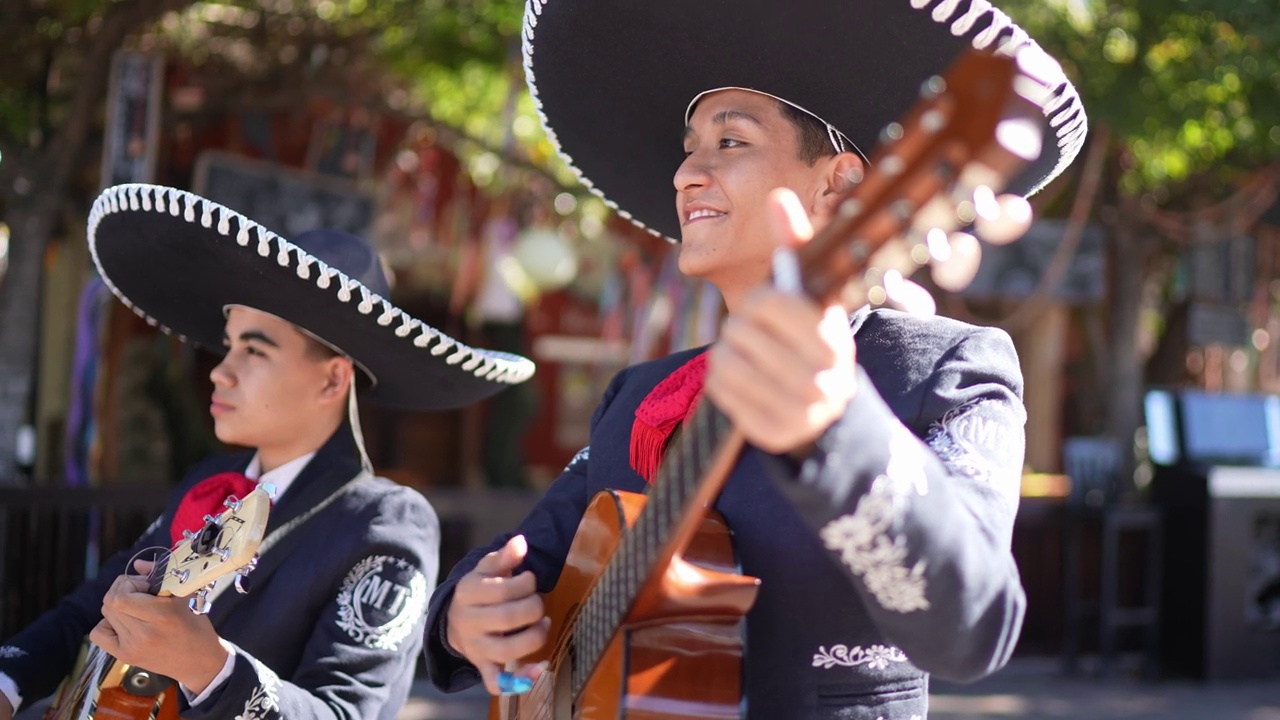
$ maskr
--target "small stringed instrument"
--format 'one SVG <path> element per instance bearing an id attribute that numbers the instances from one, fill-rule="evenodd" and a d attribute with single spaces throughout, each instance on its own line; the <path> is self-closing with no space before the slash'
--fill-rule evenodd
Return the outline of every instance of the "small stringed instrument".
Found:
<path id="1" fill-rule="evenodd" d="M 245 592 L 242 580 L 256 565 L 258 549 L 264 537 L 271 500 L 269 485 L 260 485 L 242 499 L 231 496 L 224 501 L 224 511 L 217 517 L 205 516 L 205 525 L 197 532 L 185 531 L 183 540 L 157 562 L 148 577 L 151 593 L 160 596 L 190 597 L 189 606 L 195 614 L 208 614 L 211 604 L 208 595 L 217 580 L 234 573 L 236 590 Z M 64 682 L 55 700 L 44 716 L 44 720 L 87 720 L 97 717 L 113 720 L 177 720 L 176 686 L 170 679 L 142 668 L 121 663 L 92 643 L 87 643 L 82 669 Z"/>
<path id="2" fill-rule="evenodd" d="M 745 616 L 754 602 L 759 580 L 738 574 L 727 527 L 709 508 L 718 495 L 743 446 L 743 438 L 711 403 L 702 401 L 667 454 L 649 496 L 607 490 L 594 497 L 580 524 L 556 587 L 543 599 L 551 624 L 548 645 L 524 660 L 549 664 L 528 693 L 494 698 L 490 715 L 504 720 L 626 718 L 736 718 L 742 715 L 741 665 Z M 1052 97 L 1036 61 L 1052 62 L 1041 56 L 1002 57 L 972 50 L 960 58 L 945 75 L 925 82 L 919 102 L 901 121 L 886 128 L 865 177 L 842 198 L 833 220 L 797 253 L 804 292 L 822 304 L 841 303 L 847 308 L 883 303 L 905 276 L 947 252 L 946 233 L 974 221 L 975 191 L 989 194 L 1002 188 L 1019 168 L 1040 155 L 1044 106 Z"/>

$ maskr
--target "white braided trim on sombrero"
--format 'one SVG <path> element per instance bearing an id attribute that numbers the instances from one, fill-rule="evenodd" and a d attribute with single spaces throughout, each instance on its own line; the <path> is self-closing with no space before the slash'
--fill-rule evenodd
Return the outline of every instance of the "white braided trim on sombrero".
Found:
<path id="1" fill-rule="evenodd" d="M 427 349 L 434 356 L 449 355 L 444 360 L 451 365 L 461 365 L 461 370 L 493 382 L 508 384 L 521 383 L 533 375 L 534 364 L 525 358 L 469 347 L 410 316 L 365 286 L 243 215 L 212 201 L 179 189 L 145 184 L 126 184 L 108 188 L 94 202 L 88 221 L 89 246 L 92 257 L 105 283 L 122 302 L 151 325 L 185 340 L 183 336 L 164 326 L 138 307 L 118 289 L 103 268 L 96 248 L 96 230 L 104 216 L 125 212 L 147 212 L 166 213 L 217 231 L 221 235 L 231 238 L 231 219 L 237 220 L 238 230 L 234 237 L 235 245 L 262 258 L 272 258 L 281 268 L 293 266 L 300 281 L 313 281 L 319 289 L 333 289 L 339 301 L 345 303 L 357 301 L 357 310 L 364 315 L 376 315 L 375 322 L 400 338 L 408 338 L 417 333 L 410 341 L 416 348 Z"/>
<path id="2" fill-rule="evenodd" d="M 989 13 L 991 20 L 990 25 L 972 39 L 972 45 L 977 48 L 1011 56 L 1025 48 L 1032 48 L 1048 57 L 1031 38 L 1006 15 L 986 0 L 970 0 L 969 10 L 961 15 L 958 11 L 964 0 L 942 0 L 929 15 L 939 24 L 950 24 L 950 33 L 959 37 L 970 31 L 976 22 Z M 527 0 L 523 21 L 522 44 L 523 65 L 533 105 L 548 139 L 556 151 L 581 184 L 598 197 L 621 217 L 657 237 L 665 237 L 662 233 L 644 224 L 604 195 L 580 170 L 571 156 L 564 151 L 553 128 L 549 125 L 537 88 L 533 62 L 533 42 L 538 21 L 544 5 L 555 0 Z M 1033 195 L 1063 171 L 1073 161 L 1083 144 L 1087 131 L 1087 120 L 1077 91 L 1065 79 L 1053 89 L 1054 99 L 1043 109 L 1050 126 L 1056 130 L 1059 159 L 1053 170 L 1026 194 Z M 934 0 L 903 0 L 917 10 L 927 8 Z"/>

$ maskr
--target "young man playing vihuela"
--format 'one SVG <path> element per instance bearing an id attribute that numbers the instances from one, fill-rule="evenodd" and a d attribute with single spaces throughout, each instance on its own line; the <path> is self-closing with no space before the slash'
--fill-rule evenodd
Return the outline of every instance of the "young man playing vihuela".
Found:
<path id="1" fill-rule="evenodd" d="M 440 534 L 436 514 L 419 492 L 373 476 L 360 433 L 354 395 L 358 385 L 371 401 L 411 409 L 443 409 L 475 402 L 533 374 L 530 360 L 463 346 L 392 305 L 379 257 L 365 241 L 342 232 L 318 229 L 287 240 L 237 213 L 185 191 L 146 185 L 108 188 L 93 205 L 88 238 L 98 270 L 119 299 L 162 328 L 226 355 L 211 373 L 213 390 L 210 407 L 218 439 L 253 451 L 209 458 L 194 467 L 172 493 L 168 508 L 132 548 L 104 562 L 101 572 L 0 648 L 0 718 L 11 717 L 15 708 L 48 695 L 70 671 L 84 636 L 121 661 L 171 678 L 179 684 L 178 703 L 183 718 L 393 718 L 405 700 L 413 677 L 426 603 L 437 580 Z M 249 576 L 249 593 L 221 592 L 207 617 L 194 615 L 183 598 L 153 596 L 126 564 L 144 548 L 171 547 L 231 495 L 244 498 L 261 481 L 275 489 L 258 567 Z"/>
<path id="2" fill-rule="evenodd" d="M 741 709 L 752 720 L 815 718 L 907 720 L 926 716 L 929 673 L 961 681 L 982 677 L 1005 664 L 1019 635 L 1026 600 L 1010 548 L 1024 449 L 1020 367 L 1007 334 L 942 318 L 863 308 L 852 315 L 769 286 L 775 247 L 804 242 L 810 224 L 824 226 L 842 192 L 864 172 L 861 150 L 871 151 L 880 129 L 907 112 L 926 78 L 942 73 L 969 45 L 1040 53 L 1024 33 L 984 1 L 816 0 L 777 2 L 731 0 L 532 0 L 525 13 L 524 51 L 528 82 L 550 137 L 591 187 L 639 224 L 680 241 L 680 270 L 713 283 L 723 293 L 729 314 L 717 343 L 623 370 L 608 387 L 592 421 L 591 445 L 581 451 L 514 532 L 470 553 L 451 573 L 430 602 L 425 652 L 432 681 L 447 691 L 482 682 L 494 693 L 532 689 L 526 697 L 546 698 L 545 668 L 522 661 L 549 639 L 544 595 L 555 587 L 585 507 L 604 488 L 649 493 L 665 446 L 701 395 L 731 420 L 748 442 L 713 506 L 728 525 L 742 573 L 761 580 L 746 620 Z M 1041 187 L 1075 158 L 1086 128 L 1080 100 L 1055 63 L 1049 62 L 1055 101 L 1045 112 L 1044 153 L 1006 189 L 1021 196 Z M 679 714 L 694 709 L 655 701 L 650 710 Z"/>

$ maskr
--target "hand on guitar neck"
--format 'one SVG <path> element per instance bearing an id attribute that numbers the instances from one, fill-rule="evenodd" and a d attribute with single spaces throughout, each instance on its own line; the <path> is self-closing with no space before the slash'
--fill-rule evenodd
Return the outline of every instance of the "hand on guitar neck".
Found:
<path id="1" fill-rule="evenodd" d="M 195 614 L 188 608 L 188 598 L 152 595 L 148 590 L 148 579 L 152 566 L 149 561 L 137 560 L 134 566 L 141 576 L 123 575 L 117 578 L 103 599 L 103 618 L 90 634 L 91 641 L 121 662 L 142 667 L 174 679 L 194 694 L 200 694 L 217 675 L 227 660 L 228 651 L 222 644 L 208 617 Z"/>
<path id="2" fill-rule="evenodd" d="M 537 666 L 514 666 L 520 659 L 539 649 L 547 640 L 550 621 L 546 616 L 543 600 L 537 591 L 535 576 L 529 570 L 513 575 L 529 550 L 524 536 L 514 536 L 502 547 L 481 559 L 475 568 L 459 581 L 447 611 L 446 642 L 478 669 L 489 693 L 500 695 L 499 674 L 510 667 L 515 676 L 535 680 L 542 670 Z"/>

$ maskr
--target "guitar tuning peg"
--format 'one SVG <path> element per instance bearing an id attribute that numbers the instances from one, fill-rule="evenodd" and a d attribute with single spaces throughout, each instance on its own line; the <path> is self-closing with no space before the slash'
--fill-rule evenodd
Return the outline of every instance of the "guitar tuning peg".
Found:
<path id="1" fill-rule="evenodd" d="M 247 594 L 251 586 L 251 579 L 247 576 L 255 570 L 259 562 L 260 555 L 255 553 L 251 559 L 243 566 L 237 570 L 234 581 L 234 585 L 237 591 L 242 594 Z"/>
<path id="2" fill-rule="evenodd" d="M 219 518 L 208 514 L 203 517 L 203 522 L 207 524 L 219 525 Z"/>
<path id="3" fill-rule="evenodd" d="M 933 99 L 945 92 L 947 87 L 945 79 L 940 76 L 936 75 L 929 78 L 923 82 L 920 91 L 920 96 L 924 99 L 928 100 Z"/>
<path id="4" fill-rule="evenodd" d="M 197 535 L 194 531 L 190 530 L 183 530 L 182 533 L 184 540 L 191 541 L 195 539 Z"/>
<path id="5" fill-rule="evenodd" d="M 945 263 L 952 257 L 952 248 L 947 236 L 946 232 L 939 228 L 935 228 L 930 230 L 925 234 L 924 245 L 929 254 L 930 259 L 936 263 Z"/>
<path id="6" fill-rule="evenodd" d="M 207 615 L 211 609 L 212 603 L 208 598 L 209 587 L 204 587 L 188 600 L 188 606 L 191 612 L 197 615 Z"/>
<path id="7" fill-rule="evenodd" d="M 220 558 L 220 562 L 224 562 L 228 560 L 231 554 L 229 549 L 224 547 L 215 548 L 213 552 Z"/>
<path id="8" fill-rule="evenodd" d="M 981 259 L 981 245 L 973 235 L 962 232 L 955 232 L 948 235 L 939 229 L 929 232 L 928 241 L 931 251 L 936 246 L 946 247 L 946 251 L 935 254 L 935 261 L 931 268 L 931 275 L 934 281 L 941 289 L 954 292 L 963 289 L 972 281 L 978 271 Z"/>
<path id="9" fill-rule="evenodd" d="M 935 315 L 937 309 L 935 301 L 928 291 L 916 283 L 907 279 L 899 272 L 895 270 L 891 270 L 885 273 L 883 284 L 887 304 L 891 304 L 904 312 L 916 315 Z"/>
<path id="10" fill-rule="evenodd" d="M 243 503 L 240 499 L 233 495 L 225 499 L 223 505 L 228 508 L 233 512 L 240 512 Z"/>
<path id="11" fill-rule="evenodd" d="M 883 128 L 880 134 L 880 142 L 885 144 L 902 139 L 904 132 L 902 125 L 896 122 L 892 122 Z"/>
<path id="12" fill-rule="evenodd" d="M 1025 234 L 1030 227 L 1033 214 L 1030 204 L 1021 196 L 1007 194 L 997 197 L 990 188 L 983 186 L 976 189 L 974 193 L 974 206 L 975 212 L 974 229 L 981 238 L 995 245 L 1002 245 L 1012 242 Z"/>

